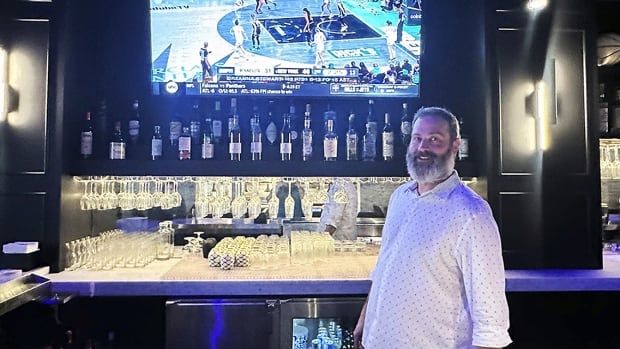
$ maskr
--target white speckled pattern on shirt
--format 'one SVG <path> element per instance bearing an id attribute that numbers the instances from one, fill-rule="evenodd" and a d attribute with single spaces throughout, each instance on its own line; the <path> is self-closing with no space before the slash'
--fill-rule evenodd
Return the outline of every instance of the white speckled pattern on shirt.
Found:
<path id="1" fill-rule="evenodd" d="M 415 183 L 407 183 L 399 187 L 391 196 L 384 228 L 381 248 L 376 267 L 371 277 L 373 282 L 369 296 L 364 328 L 363 343 L 366 349 L 388 348 L 443 349 L 469 348 L 473 345 L 487 347 L 503 347 L 511 343 L 507 330 L 509 326 L 508 308 L 505 295 L 505 280 L 499 233 L 488 204 L 474 192 L 463 184 L 455 171 L 453 175 L 430 191 L 420 196 L 417 192 Z"/>

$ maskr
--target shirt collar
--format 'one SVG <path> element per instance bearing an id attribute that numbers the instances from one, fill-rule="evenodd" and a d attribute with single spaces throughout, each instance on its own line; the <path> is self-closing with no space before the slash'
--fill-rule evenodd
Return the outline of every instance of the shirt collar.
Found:
<path id="1" fill-rule="evenodd" d="M 450 176 L 429 191 L 424 193 L 420 195 L 417 190 L 418 186 L 418 182 L 413 182 L 408 189 L 408 190 L 416 195 L 416 198 L 419 198 L 432 195 L 436 196 L 442 199 L 447 199 L 454 189 L 461 183 L 460 178 L 457 171 L 454 169 Z"/>

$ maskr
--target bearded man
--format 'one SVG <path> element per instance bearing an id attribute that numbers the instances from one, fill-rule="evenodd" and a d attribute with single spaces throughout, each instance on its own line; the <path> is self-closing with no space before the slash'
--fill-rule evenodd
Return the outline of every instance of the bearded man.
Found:
<path id="1" fill-rule="evenodd" d="M 443 349 L 480 348 L 502 348 L 510 344 L 508 307 L 505 294 L 505 277 L 499 232 L 488 203 L 463 183 L 454 168 L 460 140 L 458 119 L 446 109 L 431 107 L 418 110 L 414 116 L 411 139 L 406 155 L 407 169 L 413 181 L 402 185 L 391 196 L 382 237 L 382 244 L 376 266 L 371 276 L 372 286 L 354 332 L 355 348 L 439 348 Z"/>

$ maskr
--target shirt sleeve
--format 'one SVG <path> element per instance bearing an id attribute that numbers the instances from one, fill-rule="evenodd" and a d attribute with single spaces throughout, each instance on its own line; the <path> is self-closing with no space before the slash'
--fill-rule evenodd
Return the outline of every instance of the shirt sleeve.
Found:
<path id="1" fill-rule="evenodd" d="M 321 231 L 324 231 L 326 226 L 330 225 L 338 229 L 338 223 L 341 219 L 345 208 L 345 204 L 340 204 L 335 202 L 334 197 L 337 185 L 333 184 L 330 188 L 328 192 L 329 200 L 324 205 L 320 221 L 320 227 Z"/>
<path id="2" fill-rule="evenodd" d="M 472 346 L 503 348 L 512 342 L 508 333 L 509 323 L 509 314 L 505 291 L 505 276 L 500 237 L 496 224 L 488 208 L 487 212 L 480 212 L 473 214 L 465 225 L 458 242 L 456 253 L 464 284 L 468 304 L 468 308 L 473 324 Z"/>

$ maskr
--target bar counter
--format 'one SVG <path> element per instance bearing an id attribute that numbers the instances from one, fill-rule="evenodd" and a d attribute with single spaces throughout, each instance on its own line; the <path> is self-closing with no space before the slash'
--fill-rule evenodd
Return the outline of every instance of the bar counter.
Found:
<path id="1" fill-rule="evenodd" d="M 367 276 L 359 275 L 372 268 L 368 256 L 361 256 L 362 262 L 356 264 L 354 258 L 346 262 L 348 266 L 338 265 L 328 265 L 327 272 L 313 266 L 315 275 L 309 275 L 307 267 L 291 265 L 277 269 L 256 271 L 251 269 L 224 271 L 214 268 L 208 269 L 203 267 L 204 259 L 200 258 L 162 261 L 156 261 L 143 268 L 135 269 L 117 269 L 109 271 L 91 271 L 87 270 L 67 271 L 46 275 L 52 280 L 52 291 L 61 294 L 71 294 L 88 297 L 105 296 L 267 296 L 356 295 L 368 293 L 370 284 Z M 620 254 L 604 255 L 604 269 L 597 270 L 506 270 L 506 286 L 508 292 L 606 291 L 620 291 Z M 188 265 L 195 265 L 194 273 L 188 268 L 181 268 L 175 276 L 170 274 L 182 262 Z M 355 271 L 358 275 L 345 276 L 348 268 Z"/>

